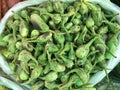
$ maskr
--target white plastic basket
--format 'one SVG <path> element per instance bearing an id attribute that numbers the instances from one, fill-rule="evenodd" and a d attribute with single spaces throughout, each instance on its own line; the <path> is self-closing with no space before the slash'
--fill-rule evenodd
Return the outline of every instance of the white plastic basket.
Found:
<path id="1" fill-rule="evenodd" d="M 16 12 L 28 6 L 35 5 L 39 4 L 45 1 L 48 1 L 46 0 L 27 0 L 29 1 L 24 1 L 17 4 L 12 7 L 6 14 L 2 19 L 0 22 L 0 34 L 2 33 L 5 27 L 5 25 L 9 17 L 13 15 L 12 11 Z M 99 4 L 99 5 L 105 9 L 112 11 L 114 13 L 118 13 L 120 14 L 120 9 L 118 6 L 112 3 L 108 0 L 87 0 L 90 2 Z M 107 70 L 107 74 L 108 73 L 119 63 L 120 59 L 120 36 L 119 39 L 119 44 L 115 53 L 115 56 L 118 58 L 112 58 L 108 61 L 107 66 L 108 69 L 109 67 L 109 70 Z M 23 88 L 19 85 L 1 76 L 0 77 L 0 84 L 6 85 L 8 87 L 14 90 L 23 90 Z M 99 72 L 98 72 L 91 77 L 89 81 L 91 83 L 94 85 L 95 85 L 101 81 L 106 75 L 105 71 L 104 70 Z M 0 66 L 5 73 L 10 74 L 11 74 L 11 71 L 7 63 L 1 55 L 0 56 Z M 120 25 L 120 15 L 119 15 L 118 14 L 117 19 L 117 20 Z M 74 0 L 60 0 L 63 1 L 76 1 Z"/>

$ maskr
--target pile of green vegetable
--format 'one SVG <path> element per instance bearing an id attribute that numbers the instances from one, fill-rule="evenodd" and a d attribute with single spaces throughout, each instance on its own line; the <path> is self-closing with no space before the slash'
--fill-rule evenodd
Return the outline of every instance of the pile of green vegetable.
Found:
<path id="1" fill-rule="evenodd" d="M 118 37 L 120 30 L 120 25 L 117 23 L 116 18 L 117 14 L 113 14 L 113 13 L 102 8 L 99 5 L 88 2 L 85 0 L 80 0 L 72 2 L 65 2 L 57 1 L 53 2 L 49 0 L 49 1 L 43 3 L 39 5 L 28 7 L 16 13 L 11 17 L 9 19 L 7 22 L 6 27 L 4 31 L 0 36 L 0 41 L 1 53 L 5 58 L 9 64 L 11 69 L 13 73 L 12 75 L 16 77 L 16 79 L 23 85 L 28 84 L 32 85 L 31 90 L 93 90 L 95 89 L 92 85 L 88 84 L 91 75 L 99 71 L 106 69 L 106 63 L 113 55 L 117 48 L 118 42 Z"/>

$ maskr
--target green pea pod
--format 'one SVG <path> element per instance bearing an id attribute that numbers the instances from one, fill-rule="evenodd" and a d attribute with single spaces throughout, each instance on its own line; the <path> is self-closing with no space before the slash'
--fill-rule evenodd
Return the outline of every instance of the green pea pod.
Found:
<path id="1" fill-rule="evenodd" d="M 15 45 L 18 50 L 22 50 L 23 48 L 22 42 L 18 41 L 18 43 L 17 41 Z"/>
<path id="2" fill-rule="evenodd" d="M 87 73 L 86 72 L 84 69 L 80 68 L 79 69 L 75 68 L 77 69 L 73 69 L 66 74 L 68 75 L 72 73 L 76 73 L 79 77 L 82 82 L 84 83 L 82 84 L 86 84 L 88 82 L 89 78 L 89 74 Z"/>
<path id="3" fill-rule="evenodd" d="M 38 66 L 38 61 L 33 57 L 31 53 L 26 50 L 23 50 L 19 53 L 18 60 L 27 62 L 31 60 L 33 60 Z"/>
<path id="4" fill-rule="evenodd" d="M 73 46 L 74 48 L 73 43 L 71 43 L 70 52 L 69 50 L 68 58 L 72 60 L 76 59 L 75 58 L 75 52 Z"/>
<path id="5" fill-rule="evenodd" d="M 51 0 L 48 0 L 45 5 L 45 9 L 46 8 L 48 12 L 53 12 L 54 8 L 53 10 L 53 6 Z"/>
<path id="6" fill-rule="evenodd" d="M 2 37 L 0 37 L 1 42 L 2 41 L 9 42 L 11 38 L 13 38 L 12 34 L 7 34 L 9 35 L 6 35 Z"/>
<path id="7" fill-rule="evenodd" d="M 30 37 L 36 39 L 40 34 L 41 33 L 37 30 L 35 29 L 33 30 L 32 31 Z"/>
<path id="8" fill-rule="evenodd" d="M 32 14 L 30 17 L 32 23 L 34 27 L 38 28 L 36 29 L 41 29 L 42 32 L 50 32 L 49 26 L 46 24 L 40 16 L 36 14 Z"/>
<path id="9" fill-rule="evenodd" d="M 46 76 L 42 77 L 39 78 L 48 82 L 50 82 L 55 81 L 58 77 L 58 76 L 57 72 L 52 71 L 50 72 L 49 72 Z"/>
<path id="10" fill-rule="evenodd" d="M 55 12 L 62 14 L 64 13 L 64 8 L 63 3 L 59 1 L 55 1 L 53 4 L 53 9 L 54 7 Z"/>
<path id="11" fill-rule="evenodd" d="M 20 23 L 19 28 L 19 32 L 22 37 L 27 37 L 29 33 L 29 30 L 27 24 L 24 20 L 21 20 Z"/>
<path id="12" fill-rule="evenodd" d="M 32 70 L 31 74 L 31 78 L 35 78 L 34 79 L 39 77 L 41 74 L 43 70 L 43 67 L 39 65 L 37 66 Z"/>
<path id="13" fill-rule="evenodd" d="M 77 44 L 81 44 L 85 41 L 85 37 L 87 33 L 88 30 L 86 26 L 84 26 L 82 31 L 80 35 L 79 33 L 78 39 L 76 40 Z M 82 28 L 81 27 L 81 29 L 82 29 Z"/>
<path id="14" fill-rule="evenodd" d="M 40 42 L 38 43 L 42 44 L 46 42 L 52 38 L 52 33 L 45 33 L 41 35 L 35 40 L 30 40 L 27 42 Z"/>
<path id="15" fill-rule="evenodd" d="M 50 28 L 55 29 L 56 29 L 56 25 L 55 25 L 54 21 L 50 20 L 49 23 Z"/>
<path id="16" fill-rule="evenodd" d="M 107 26 L 103 26 L 99 28 L 98 33 L 102 35 L 106 34 L 108 31 L 108 27 Z"/>
<path id="17" fill-rule="evenodd" d="M 74 64 L 75 63 L 71 60 L 63 56 L 60 56 L 61 58 L 64 62 L 66 67 L 68 68 L 72 68 Z"/>
<path id="18" fill-rule="evenodd" d="M 62 90 L 67 89 L 68 90 L 68 88 L 72 86 L 72 85 L 78 81 L 79 77 L 78 75 L 74 74 L 72 74 L 70 78 L 65 84 L 61 84 L 59 88 L 59 90 Z"/>
<path id="19" fill-rule="evenodd" d="M 45 82 L 45 87 L 50 90 L 56 89 L 57 88 L 58 90 L 59 86 L 59 85 L 54 82 Z"/>
<path id="20" fill-rule="evenodd" d="M 42 14 L 41 17 L 44 21 L 46 23 L 47 23 L 50 17 L 48 16 L 50 15 Z"/>
<path id="21" fill-rule="evenodd" d="M 30 83 L 39 77 L 42 72 L 43 69 L 42 66 L 38 65 L 40 66 L 36 66 L 32 71 L 29 79 L 28 80 L 28 81 L 23 82 L 22 85 L 29 84 Z"/>
<path id="22" fill-rule="evenodd" d="M 31 45 L 31 44 L 27 42 L 23 42 L 22 44 L 23 48 L 24 48 L 29 51 L 32 52 L 34 49 L 33 45 Z"/>
<path id="23" fill-rule="evenodd" d="M 59 32 L 56 31 L 56 32 L 53 37 L 54 37 L 55 41 L 60 44 L 63 49 L 64 41 L 65 43 L 65 38 L 63 34 Z"/>
<path id="24" fill-rule="evenodd" d="M 116 32 L 117 33 L 113 35 L 106 44 L 107 44 L 107 48 L 108 48 L 105 54 L 106 59 L 109 59 L 113 56 L 115 55 L 113 55 L 117 48 L 118 44 L 118 38 L 119 32 L 120 31 Z M 113 42 L 114 42 L 114 43 L 113 44 Z M 111 55 L 111 53 L 112 53 L 112 54 Z"/>
<path id="25" fill-rule="evenodd" d="M 83 2 L 81 2 L 81 6 L 79 10 L 82 15 L 83 13 L 83 15 L 88 13 L 88 6 Z"/>
<path id="26" fill-rule="evenodd" d="M 86 44 L 79 46 L 76 51 L 76 56 L 79 58 L 83 58 L 87 56 L 90 50 L 91 49 L 89 49 L 91 44 L 98 38 L 96 37 L 95 37 L 92 39 Z"/>
<path id="27" fill-rule="evenodd" d="M 45 50 L 41 55 L 38 56 L 38 62 L 42 65 L 46 65 L 47 63 L 46 64 L 47 60 L 47 55 Z"/>
<path id="28" fill-rule="evenodd" d="M 109 30 L 113 33 L 115 33 L 119 31 L 120 29 L 120 27 L 118 23 L 114 23 L 106 21 L 102 21 L 107 24 L 110 29 Z"/>
<path id="29" fill-rule="evenodd" d="M 27 10 L 22 10 L 20 13 L 21 17 L 23 17 L 28 23 L 29 19 L 29 15 Z"/>
<path id="30" fill-rule="evenodd" d="M 92 28 L 94 25 L 95 24 L 93 19 L 90 15 L 86 21 L 86 24 L 87 28 Z"/>
<path id="31" fill-rule="evenodd" d="M 59 55 L 65 54 L 65 52 L 68 52 L 70 50 L 71 46 L 72 45 L 68 42 L 66 42 L 63 49 L 59 51 Z"/>
<path id="32" fill-rule="evenodd" d="M 69 31 L 71 33 L 79 33 L 80 29 L 81 31 L 80 26 L 76 25 L 74 27 L 73 25 Z"/>
<path id="33" fill-rule="evenodd" d="M 83 65 L 84 68 L 87 73 L 91 73 L 92 69 L 93 69 L 93 65 L 92 65 L 91 61 L 87 60 L 85 63 L 84 67 Z"/>
<path id="34" fill-rule="evenodd" d="M 34 55 L 36 58 L 39 57 L 39 56 L 42 52 L 44 49 L 43 45 L 37 43 L 37 46 L 36 44 Z"/>
<path id="35" fill-rule="evenodd" d="M 65 66 L 61 64 L 54 60 L 55 61 L 52 60 L 48 62 L 50 63 L 50 69 L 56 72 L 61 72 L 65 71 Z"/>
<path id="36" fill-rule="evenodd" d="M 12 73 L 14 73 L 16 68 L 16 65 L 13 63 L 9 63 L 10 68 L 12 71 Z"/>
<path id="37" fill-rule="evenodd" d="M 22 70 L 23 71 L 21 71 L 19 76 L 20 80 L 24 81 L 29 79 L 29 76 L 26 72 Z"/>
<path id="38" fill-rule="evenodd" d="M 74 18 L 72 21 L 74 25 L 78 25 L 82 23 L 80 19 L 78 18 Z"/>
<path id="39" fill-rule="evenodd" d="M 31 90 L 39 90 L 44 84 L 44 82 L 42 81 L 37 81 L 35 84 L 34 83 L 30 89 Z"/>
<path id="40" fill-rule="evenodd" d="M 70 34 L 66 34 L 65 37 L 66 42 L 71 42 L 73 40 L 73 36 Z"/>
<path id="41" fill-rule="evenodd" d="M 27 64 L 29 64 L 27 62 L 23 61 L 21 63 L 20 61 L 20 66 L 21 66 L 25 73 L 29 74 L 29 68 Z"/>
<path id="42" fill-rule="evenodd" d="M 69 75 L 65 75 L 61 76 L 60 80 L 61 80 L 62 83 L 66 83 L 69 79 Z"/>
<path id="43" fill-rule="evenodd" d="M 53 53 L 57 53 L 55 52 L 59 51 L 59 49 L 54 43 L 50 42 L 51 43 L 47 43 L 47 45 L 46 45 L 48 49 L 48 52 Z"/>
<path id="44" fill-rule="evenodd" d="M 3 36 L 1 35 L 0 35 L 0 46 L 2 47 L 6 47 L 8 44 L 9 43 L 3 40 Z M 7 39 L 8 41 L 8 38 Z"/>
<path id="45" fill-rule="evenodd" d="M 74 23 L 70 22 L 65 24 L 65 28 L 68 30 L 74 25 L 72 24 Z"/>
<path id="46" fill-rule="evenodd" d="M 50 70 L 50 65 L 51 64 L 47 63 L 43 71 L 44 74 L 47 74 Z"/>
<path id="47" fill-rule="evenodd" d="M 7 50 L 9 49 L 2 49 L 1 53 L 5 58 L 9 59 L 13 59 L 14 58 L 14 54 L 11 52 Z"/>

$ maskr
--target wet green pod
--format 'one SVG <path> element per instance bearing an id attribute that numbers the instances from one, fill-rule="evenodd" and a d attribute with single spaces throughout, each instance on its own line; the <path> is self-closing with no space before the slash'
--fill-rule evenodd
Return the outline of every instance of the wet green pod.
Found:
<path id="1" fill-rule="evenodd" d="M 70 22 L 65 24 L 65 28 L 68 30 L 74 25 L 72 24 L 74 23 Z"/>
<path id="2" fill-rule="evenodd" d="M 95 24 L 93 19 L 90 15 L 86 21 L 86 24 L 87 28 L 92 28 L 94 25 Z"/>
<path id="3" fill-rule="evenodd" d="M 16 69 L 16 65 L 13 63 L 9 63 L 10 68 L 12 72 L 13 73 L 14 73 Z"/>
<path id="4" fill-rule="evenodd" d="M 38 56 L 38 62 L 42 65 L 46 65 L 47 63 L 46 64 L 47 60 L 47 55 L 45 50 L 41 55 Z"/>
<path id="5" fill-rule="evenodd" d="M 36 66 L 32 71 L 31 74 L 31 78 L 35 79 L 39 77 L 41 74 L 43 70 L 43 67 L 40 65 Z"/>
<path id="6" fill-rule="evenodd" d="M 66 67 L 68 68 L 72 68 L 74 64 L 75 63 L 71 60 L 63 56 L 60 56 L 61 58 L 64 62 Z"/>
<path id="7" fill-rule="evenodd" d="M 31 90 L 40 90 L 40 89 L 44 84 L 44 82 L 43 81 L 39 81 L 35 83 L 35 85 L 34 83 L 30 89 Z"/>
<path id="8" fill-rule="evenodd" d="M 71 42 L 73 40 L 73 36 L 70 34 L 66 34 L 65 37 L 66 42 Z"/>
<path id="9" fill-rule="evenodd" d="M 64 34 L 60 33 L 61 32 L 56 31 L 53 37 L 54 37 L 55 41 L 61 45 L 61 47 L 62 49 L 65 41 L 65 39 Z"/>
<path id="10" fill-rule="evenodd" d="M 37 30 L 36 29 L 32 30 L 30 37 L 34 39 L 36 39 L 40 34 L 41 33 Z"/>
<path id="11" fill-rule="evenodd" d="M 84 69 L 80 68 L 78 70 L 78 68 L 74 69 L 73 69 L 66 74 L 76 73 L 79 77 L 83 84 L 84 84 L 88 83 L 89 77 L 89 75 Z"/>
<path id="12" fill-rule="evenodd" d="M 57 72 L 52 71 L 50 72 L 49 72 L 46 76 L 42 77 L 39 78 L 48 82 L 50 82 L 55 81 L 58 77 L 58 76 Z"/>
<path id="13" fill-rule="evenodd" d="M 49 23 L 50 28 L 55 29 L 56 29 L 56 25 L 55 25 L 54 21 L 50 20 Z"/>
<path id="14" fill-rule="evenodd" d="M 46 80 L 45 85 L 45 86 L 48 90 L 52 90 L 57 89 L 58 90 L 59 86 L 59 84 L 57 84 L 54 82 L 47 82 Z"/>
<path id="15" fill-rule="evenodd" d="M 116 32 L 117 33 L 112 36 L 109 40 L 108 42 L 106 42 L 106 44 L 108 49 L 107 50 L 105 54 L 106 59 L 110 59 L 113 56 L 112 54 L 114 54 L 117 48 L 118 45 L 118 35 L 119 35 L 119 32 Z M 111 53 L 113 53 L 111 54 Z"/>
<path id="16" fill-rule="evenodd" d="M 56 72 L 64 72 L 66 68 L 65 67 L 65 66 L 61 64 L 54 60 L 50 60 L 52 61 L 49 61 L 50 65 L 50 69 Z"/>
<path id="17" fill-rule="evenodd" d="M 52 38 L 52 33 L 45 33 L 41 35 L 35 40 L 30 40 L 27 42 L 40 42 L 38 43 L 42 44 L 48 41 Z"/>
<path id="18" fill-rule="evenodd" d="M 55 52 L 59 51 L 59 49 L 54 43 L 50 42 L 51 43 L 47 43 L 47 46 L 46 44 L 48 52 L 53 53 L 57 53 Z"/>
<path id="19" fill-rule="evenodd" d="M 34 49 L 33 45 L 25 41 L 22 43 L 23 48 L 24 48 L 29 51 L 32 52 Z"/>
<path id="20" fill-rule="evenodd" d="M 18 50 L 22 50 L 23 48 L 22 42 L 18 41 L 18 43 L 17 41 L 15 45 Z"/>
<path id="21" fill-rule="evenodd" d="M 108 27 L 107 26 L 103 26 L 99 28 L 98 33 L 98 34 L 103 35 L 107 33 L 108 31 Z"/>
<path id="22" fill-rule="evenodd" d="M 66 83 L 69 79 L 70 76 L 65 74 L 66 75 L 62 75 L 60 79 L 62 83 Z"/>
<path id="23" fill-rule="evenodd" d="M 60 51 L 59 50 L 59 55 L 65 54 L 65 52 L 68 52 L 70 50 L 71 46 L 72 45 L 68 42 L 66 42 L 63 49 Z"/>
<path id="24" fill-rule="evenodd" d="M 89 53 L 91 44 L 95 41 L 97 37 L 95 37 L 92 39 L 86 44 L 79 46 L 76 51 L 76 56 L 79 58 L 85 58 L 88 54 Z"/>
<path id="25" fill-rule="evenodd" d="M 42 72 L 43 69 L 42 66 L 38 65 L 40 66 L 37 66 L 34 68 L 33 69 L 31 72 L 30 76 L 28 80 L 22 83 L 22 85 L 24 85 L 29 84 L 39 77 Z"/>
<path id="26" fill-rule="evenodd" d="M 26 50 L 23 50 L 19 53 L 18 60 L 27 62 L 31 60 L 33 60 L 38 66 L 38 64 L 37 60 L 33 57 L 31 53 Z"/>
<path id="27" fill-rule="evenodd" d="M 2 42 L 6 41 L 4 42 L 9 42 L 11 38 L 12 40 L 13 36 L 12 34 L 7 34 L 9 35 L 2 36 L 4 37 L 0 36 L 0 41 L 4 41 Z"/>
<path id="28" fill-rule="evenodd" d="M 13 59 L 14 58 L 14 54 L 11 52 L 7 50 L 9 49 L 2 49 L 1 53 L 5 58 L 9 59 Z"/>
<path id="29" fill-rule="evenodd" d="M 83 44 L 83 42 L 85 41 L 85 36 L 86 36 L 88 30 L 86 26 L 84 26 L 83 28 L 80 29 L 82 30 L 81 34 L 80 33 L 78 39 L 76 41 L 79 46 L 79 44 Z M 83 30 L 82 29 L 83 29 Z"/>
<path id="30" fill-rule="evenodd" d="M 45 9 L 46 8 L 48 12 L 53 12 L 54 8 L 53 10 L 53 6 L 51 0 L 48 0 L 45 5 Z"/>
<path id="31" fill-rule="evenodd" d="M 41 17 L 44 21 L 46 23 L 47 23 L 50 17 L 48 16 L 50 15 L 42 14 Z"/>
<path id="32" fill-rule="evenodd" d="M 16 42 L 15 42 L 11 40 L 10 39 L 8 46 L 8 51 L 12 52 L 10 53 L 15 53 L 17 51 L 15 45 Z"/>
<path id="33" fill-rule="evenodd" d="M 80 26 L 76 25 L 74 27 L 73 25 L 69 31 L 71 33 L 79 33 L 80 29 L 81 31 Z"/>
<path id="34" fill-rule="evenodd" d="M 115 33 L 119 31 L 120 31 L 120 25 L 117 23 L 107 22 L 109 21 L 102 21 L 108 25 L 110 32 Z"/>
<path id="35" fill-rule="evenodd" d="M 0 47 L 6 47 L 8 44 L 8 42 L 4 41 L 3 38 L 5 36 L 0 35 Z M 7 40 L 8 40 L 8 39 L 7 38 Z"/>
<path id="36" fill-rule="evenodd" d="M 47 63 L 43 71 L 44 74 L 48 74 L 46 73 L 50 72 L 50 65 L 51 64 Z"/>
<path id="37" fill-rule="evenodd" d="M 22 71 L 23 69 L 25 73 L 29 74 L 29 67 L 27 66 L 29 66 L 27 62 L 23 61 L 19 63 L 21 64 L 20 65 L 22 69 Z M 34 63 L 34 62 L 33 61 L 33 63 Z"/>
<path id="38" fill-rule="evenodd" d="M 69 59 L 74 60 L 76 58 L 74 48 L 74 44 L 72 43 L 71 42 L 70 49 L 68 56 Z"/>
<path id="39" fill-rule="evenodd" d="M 44 50 L 44 46 L 41 44 L 37 43 L 36 47 L 35 48 L 34 56 L 37 58 L 42 52 Z"/>
<path id="40" fill-rule="evenodd" d="M 36 29 L 41 29 L 42 32 L 50 32 L 49 26 L 47 25 L 39 15 L 35 14 L 31 14 L 30 18 L 33 25 Z"/>
<path id="41" fill-rule="evenodd" d="M 29 19 L 29 15 L 27 10 L 22 10 L 20 13 L 21 17 L 23 17 L 28 23 Z"/>
<path id="42" fill-rule="evenodd" d="M 22 70 L 19 75 L 20 80 L 23 80 L 24 81 L 29 79 L 29 75 L 23 70 Z"/>
<path id="43" fill-rule="evenodd" d="M 64 8 L 63 3 L 59 1 L 55 1 L 53 4 L 53 9 L 54 7 L 55 12 L 62 14 L 64 13 Z"/>
<path id="44" fill-rule="evenodd" d="M 88 6 L 83 2 L 81 2 L 81 6 L 79 10 L 80 13 L 83 14 L 83 15 L 88 13 Z"/>
<path id="45" fill-rule="evenodd" d="M 27 37 L 29 33 L 29 30 L 26 22 L 22 20 L 20 21 L 19 32 L 22 37 Z"/>
<path id="46" fill-rule="evenodd" d="M 59 24 L 61 22 L 62 18 L 60 14 L 54 14 L 52 17 L 53 21 L 55 24 Z"/>
<path id="47" fill-rule="evenodd" d="M 76 18 L 75 17 L 72 21 L 74 25 L 78 25 L 82 23 L 80 19 Z"/>
<path id="48" fill-rule="evenodd" d="M 90 60 L 88 59 L 85 63 L 84 67 L 83 65 L 84 68 L 87 73 L 91 73 L 91 72 L 93 68 L 93 66 Z"/>
<path id="49" fill-rule="evenodd" d="M 60 85 L 59 89 L 62 90 L 66 89 L 65 90 L 67 89 L 68 90 L 69 88 L 70 87 L 74 84 L 78 82 L 78 80 L 80 80 L 79 76 L 75 74 L 73 74 L 69 77 L 71 78 L 64 84 L 64 83 Z"/>

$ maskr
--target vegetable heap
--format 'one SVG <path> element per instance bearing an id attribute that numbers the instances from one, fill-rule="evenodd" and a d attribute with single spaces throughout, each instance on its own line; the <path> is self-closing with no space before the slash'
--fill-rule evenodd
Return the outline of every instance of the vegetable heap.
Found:
<path id="1" fill-rule="evenodd" d="M 9 64 L 14 75 L 19 82 L 23 85 L 28 84 L 32 86 L 30 90 L 89 90 L 96 90 L 93 86 L 88 83 L 90 76 L 99 71 L 106 69 L 106 63 L 113 55 L 117 48 L 118 42 L 118 37 L 120 30 L 120 26 L 117 22 L 115 17 L 119 14 L 113 14 L 113 13 L 102 8 L 99 5 L 88 2 L 85 0 L 70 2 L 65 2 L 57 1 L 53 2 L 49 0 L 49 1 L 43 3 L 39 5 L 28 7 L 16 13 L 11 17 L 9 19 L 6 25 L 5 31 L 0 35 L 0 39 L 1 53 L 6 59 Z"/>

